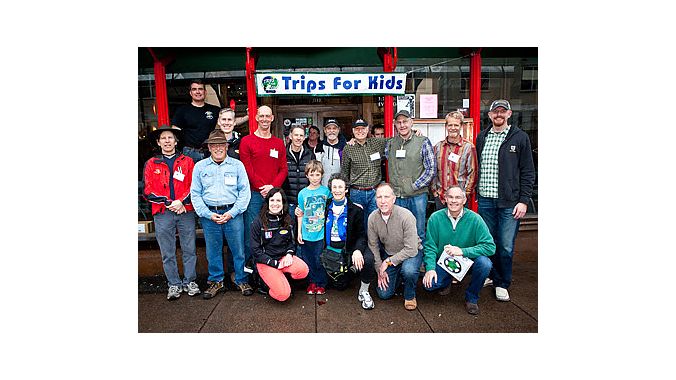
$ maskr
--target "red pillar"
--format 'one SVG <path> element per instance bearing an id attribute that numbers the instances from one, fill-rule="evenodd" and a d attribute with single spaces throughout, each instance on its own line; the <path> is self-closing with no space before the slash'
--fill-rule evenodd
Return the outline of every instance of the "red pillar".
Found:
<path id="1" fill-rule="evenodd" d="M 249 129 L 250 133 L 254 133 L 257 128 L 257 123 L 255 117 L 257 113 L 257 99 L 256 95 L 255 72 L 255 61 L 252 52 L 253 47 L 246 47 L 246 73 L 247 95 L 248 104 L 249 124 Z"/>
<path id="2" fill-rule="evenodd" d="M 394 135 L 393 126 L 393 118 L 394 114 L 393 103 L 393 95 L 384 95 L 384 117 L 385 137 L 391 137 Z M 397 59 L 397 48 L 396 47 L 392 48 L 387 48 L 387 50 L 383 56 L 383 72 L 393 72 L 396 67 Z"/>
<path id="3" fill-rule="evenodd" d="M 394 110 L 393 107 L 393 95 L 384 95 L 384 122 L 385 136 L 390 137 L 394 136 L 393 123 Z M 392 72 L 396 68 L 397 58 L 397 47 L 392 48 L 388 48 L 383 56 L 383 68 L 384 72 Z M 385 172 L 386 177 L 384 180 L 389 181 L 389 171 L 386 165 Z"/>
<path id="4" fill-rule="evenodd" d="M 168 98 L 167 94 L 166 79 L 165 61 L 159 59 L 151 48 L 148 49 L 154 61 L 154 73 L 156 93 L 156 105 L 158 120 L 158 126 L 169 125 Z"/>
<path id="5" fill-rule="evenodd" d="M 476 138 L 480 131 L 480 125 L 481 115 L 480 111 L 481 99 L 481 68 L 482 64 L 481 57 L 481 47 L 477 51 L 472 53 L 470 59 L 470 108 L 469 113 L 474 122 L 474 134 L 473 132 L 474 140 L 473 142 L 476 146 Z M 475 194 L 470 201 L 470 209 L 476 212 L 478 207 Z M 477 190 L 478 188 L 478 181 L 477 183 Z"/>

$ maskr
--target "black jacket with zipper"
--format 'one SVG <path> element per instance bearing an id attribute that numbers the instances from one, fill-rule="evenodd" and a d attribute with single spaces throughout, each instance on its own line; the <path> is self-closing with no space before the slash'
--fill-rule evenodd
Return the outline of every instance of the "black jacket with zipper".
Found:
<path id="1" fill-rule="evenodd" d="M 518 203 L 523 203 L 528 205 L 531 197 L 535 181 L 535 171 L 530 141 L 528 135 L 522 130 L 517 127 L 512 125 L 498 151 L 498 207 L 505 208 L 509 208 L 513 207 Z M 476 140 L 476 146 L 478 161 L 478 178 L 481 178 L 481 158 L 487 135 L 491 128 L 487 128 L 480 132 Z"/>
<path id="2" fill-rule="evenodd" d="M 315 153 L 305 147 L 301 147 L 300 159 L 296 161 L 296 157 L 291 152 L 291 146 L 289 145 L 286 150 L 286 154 L 288 170 L 288 175 L 282 187 L 290 204 L 298 205 L 297 201 L 298 194 L 301 190 L 309 185 L 309 181 L 305 175 L 305 165 L 310 161 L 316 159 Z"/>
<path id="3" fill-rule="evenodd" d="M 261 263 L 272 267 L 277 268 L 281 259 L 287 254 L 295 255 L 295 237 L 293 224 L 287 227 L 281 227 L 282 223 L 281 216 L 277 216 L 268 214 L 268 229 L 264 231 L 262 222 L 260 218 L 256 218 L 251 225 L 250 244 L 253 258 L 255 263 Z"/>

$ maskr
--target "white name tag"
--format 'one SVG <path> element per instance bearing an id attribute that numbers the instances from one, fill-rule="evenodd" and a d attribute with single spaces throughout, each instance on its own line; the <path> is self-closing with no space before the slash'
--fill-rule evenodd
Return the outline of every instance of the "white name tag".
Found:
<path id="1" fill-rule="evenodd" d="M 397 150 L 396 153 L 396 158 L 405 158 L 406 154 L 406 150 L 402 150 Z"/>
<path id="2" fill-rule="evenodd" d="M 237 178 L 235 177 L 230 177 L 226 176 L 225 179 L 225 185 L 236 185 L 237 183 Z"/>
<path id="3" fill-rule="evenodd" d="M 458 164 L 460 156 L 454 153 L 450 153 L 448 159 L 453 162 Z"/>
<path id="4" fill-rule="evenodd" d="M 371 162 L 372 161 L 379 160 L 381 158 L 379 152 L 377 152 L 370 155 Z"/>
<path id="5" fill-rule="evenodd" d="M 180 167 L 179 170 L 174 172 L 173 177 L 173 178 L 178 180 L 179 181 L 183 182 L 184 180 L 185 175 L 182 173 Z"/>
<path id="6" fill-rule="evenodd" d="M 270 152 L 270 157 L 277 158 L 278 158 L 278 151 L 275 149 L 271 149 Z"/>

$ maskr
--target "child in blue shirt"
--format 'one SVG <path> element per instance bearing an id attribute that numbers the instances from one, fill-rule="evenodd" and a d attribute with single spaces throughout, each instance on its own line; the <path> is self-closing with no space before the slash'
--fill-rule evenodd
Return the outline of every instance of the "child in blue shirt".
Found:
<path id="1" fill-rule="evenodd" d="M 296 212 L 298 223 L 298 242 L 301 248 L 301 256 L 308 265 L 309 269 L 309 283 L 306 294 L 324 294 L 326 285 L 328 281 L 327 275 L 320 261 L 320 255 L 324 246 L 325 207 L 331 191 L 325 186 L 321 185 L 321 181 L 324 170 L 320 161 L 312 160 L 305 165 L 305 175 L 309 180 L 310 184 L 298 193 L 298 204 Z"/>

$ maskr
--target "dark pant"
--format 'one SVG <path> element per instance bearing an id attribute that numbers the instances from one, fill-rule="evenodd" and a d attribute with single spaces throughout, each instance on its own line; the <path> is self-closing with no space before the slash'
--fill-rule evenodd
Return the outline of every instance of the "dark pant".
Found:
<path id="1" fill-rule="evenodd" d="M 309 281 L 319 287 L 326 287 L 328 281 L 328 277 L 325 270 L 320 261 L 320 257 L 324 244 L 323 240 L 313 242 L 305 241 L 301 246 L 301 254 L 302 258 L 307 264 L 309 268 Z"/>
<path id="2" fill-rule="evenodd" d="M 496 251 L 495 255 L 490 256 L 493 266 L 489 276 L 493 281 L 496 287 L 508 288 L 512 280 L 512 272 L 513 252 L 515 241 L 519 228 L 520 220 L 514 219 L 512 213 L 514 207 L 504 208 L 497 207 L 498 199 L 486 198 L 480 196 L 478 200 L 478 212 L 487 225 L 496 245 Z"/>

